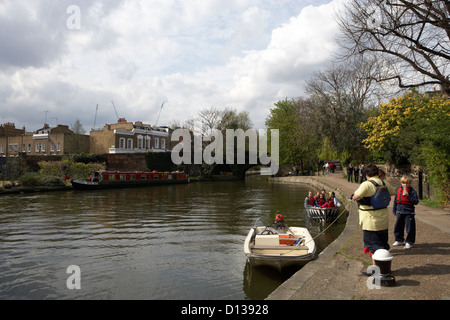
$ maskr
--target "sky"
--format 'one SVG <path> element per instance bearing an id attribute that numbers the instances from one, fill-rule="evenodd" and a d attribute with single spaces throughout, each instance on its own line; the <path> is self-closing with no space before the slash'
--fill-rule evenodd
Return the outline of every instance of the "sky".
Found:
<path id="1" fill-rule="evenodd" d="M 299 97 L 304 94 L 305 82 L 315 72 L 327 65 L 337 49 L 336 37 L 338 30 L 335 16 L 337 8 L 344 0 L 85 0 L 0 0 L 0 123 L 15 123 L 16 127 L 25 126 L 28 132 L 35 131 L 47 123 L 52 127 L 58 124 L 73 125 L 78 118 L 88 133 L 93 127 L 100 129 L 107 123 L 116 123 L 118 116 L 132 122 L 139 121 L 153 125 L 169 125 L 174 121 L 182 122 L 197 115 L 200 110 L 212 107 L 220 109 L 227 108 L 248 112 L 256 130 L 265 128 L 265 120 L 277 101 Z"/>

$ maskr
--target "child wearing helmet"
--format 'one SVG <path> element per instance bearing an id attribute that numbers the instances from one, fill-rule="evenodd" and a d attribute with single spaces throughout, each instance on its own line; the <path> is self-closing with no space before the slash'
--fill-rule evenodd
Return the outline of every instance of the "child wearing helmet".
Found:
<path id="1" fill-rule="evenodd" d="M 277 214 L 275 217 L 274 225 L 275 229 L 283 229 L 285 228 L 284 219 L 283 215 L 281 214 Z"/>

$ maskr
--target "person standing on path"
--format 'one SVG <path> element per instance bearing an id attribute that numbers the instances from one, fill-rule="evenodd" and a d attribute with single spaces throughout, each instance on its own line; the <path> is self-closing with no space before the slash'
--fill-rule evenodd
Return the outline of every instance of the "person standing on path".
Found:
<path id="1" fill-rule="evenodd" d="M 410 249 L 415 242 L 416 233 L 415 212 L 415 207 L 419 202 L 417 192 L 410 186 L 411 182 L 411 178 L 407 176 L 403 176 L 400 180 L 402 186 L 397 191 L 394 200 L 393 209 L 393 213 L 397 218 L 394 229 L 395 241 L 392 245 L 397 246 L 405 244 L 404 232 L 405 226 L 407 235 L 404 249 Z"/>
<path id="2" fill-rule="evenodd" d="M 353 184 L 353 173 L 354 169 L 351 163 L 350 162 L 347 168 L 347 172 L 348 182 L 352 182 Z"/>
<path id="3" fill-rule="evenodd" d="M 371 204 L 371 199 L 377 192 L 377 186 L 384 185 L 388 188 L 389 197 L 395 194 L 395 189 L 388 182 L 380 180 L 378 167 L 374 164 L 371 163 L 366 166 L 366 175 L 368 180 L 362 183 L 352 196 L 352 199 L 359 202 L 359 219 L 363 232 L 364 252 L 369 254 L 371 256 L 379 249 L 384 249 L 389 250 L 388 237 L 389 217 L 388 202 L 383 208 L 375 209 Z"/>

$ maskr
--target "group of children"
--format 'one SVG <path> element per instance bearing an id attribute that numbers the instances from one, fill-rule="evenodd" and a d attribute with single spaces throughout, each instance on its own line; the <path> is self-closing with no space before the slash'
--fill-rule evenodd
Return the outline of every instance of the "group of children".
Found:
<path id="1" fill-rule="evenodd" d="M 305 205 L 304 203 L 305 208 L 309 207 L 330 208 L 334 207 L 338 207 L 341 205 L 340 204 L 336 198 L 334 192 L 329 192 L 329 195 L 327 199 L 326 197 L 326 193 L 325 189 L 320 190 L 322 191 L 317 191 L 316 195 L 313 195 L 313 192 L 311 191 L 308 192 L 308 196 L 305 199 Z"/>

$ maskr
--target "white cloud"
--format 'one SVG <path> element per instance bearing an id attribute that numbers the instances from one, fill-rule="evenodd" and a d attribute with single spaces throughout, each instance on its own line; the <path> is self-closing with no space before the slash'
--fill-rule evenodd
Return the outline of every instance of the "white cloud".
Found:
<path id="1" fill-rule="evenodd" d="M 291 0 L 233 0 L 189 0 L 103 1 L 81 2 L 81 30 L 68 30 L 65 25 L 67 6 L 78 1 L 23 0 L 1 2 L 0 10 L 0 38 L 6 49 L 0 49 L 0 104 L 0 120 L 14 122 L 19 126 L 26 124 L 28 130 L 38 129 L 44 120 L 44 111 L 48 111 L 48 119 L 58 118 L 59 123 L 72 124 L 78 117 L 88 130 L 93 125 L 95 106 L 99 104 L 97 126 L 116 121 L 111 99 L 115 104 L 120 116 L 132 121 L 155 122 L 162 102 L 166 102 L 159 124 L 167 124 L 173 120 L 183 120 L 197 114 L 199 110 L 212 106 L 236 108 L 240 111 L 248 111 L 256 127 L 261 128 L 270 108 L 280 99 L 297 97 L 303 93 L 304 82 L 313 71 L 326 63 L 335 47 L 334 38 L 337 27 L 332 17 L 334 11 L 331 1 Z M 27 39 L 27 33 L 34 29 L 35 38 Z"/>

